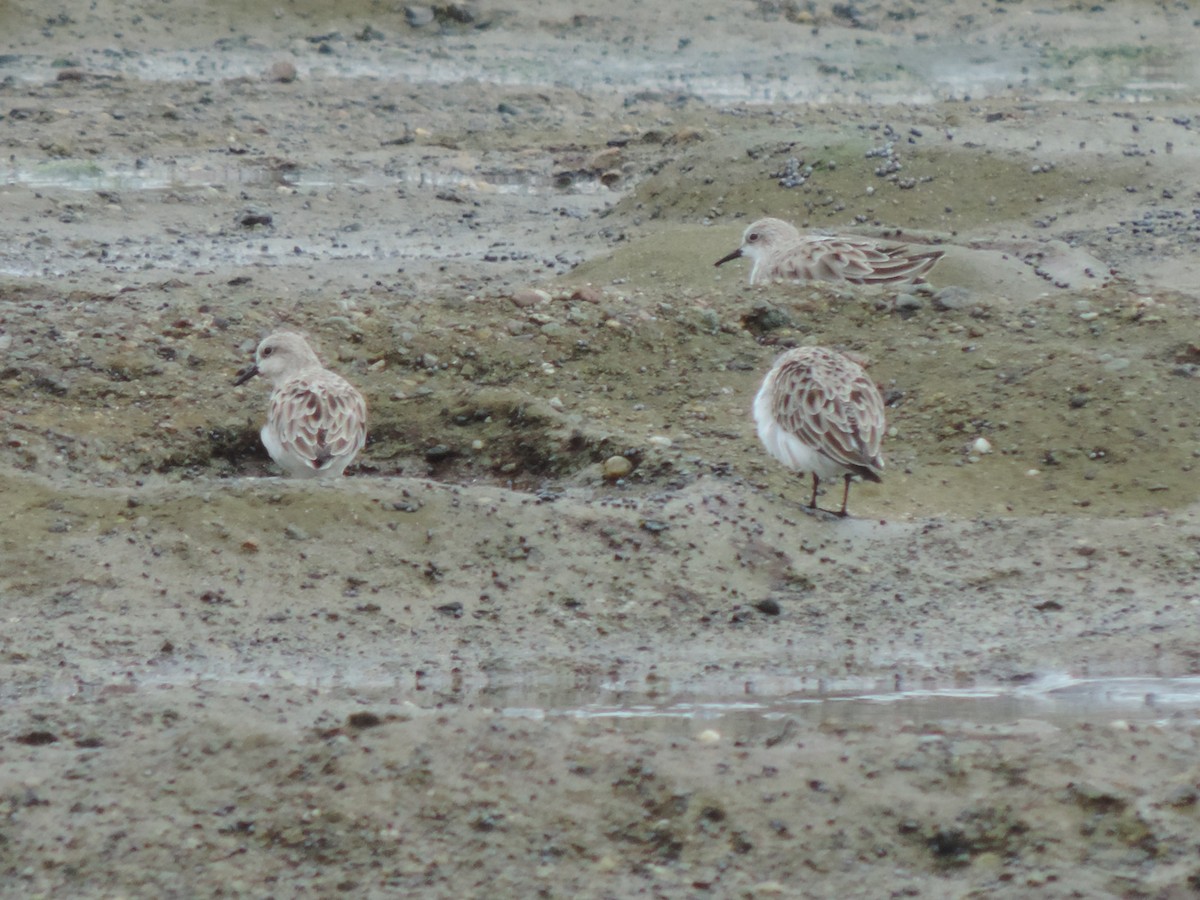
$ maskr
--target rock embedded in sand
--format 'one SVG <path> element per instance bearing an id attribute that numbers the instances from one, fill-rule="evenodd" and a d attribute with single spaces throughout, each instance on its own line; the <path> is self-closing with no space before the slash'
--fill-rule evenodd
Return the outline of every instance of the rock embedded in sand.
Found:
<path id="1" fill-rule="evenodd" d="M 633 469 L 633 464 L 628 458 L 619 455 L 615 455 L 605 460 L 603 464 L 604 477 L 609 480 L 616 480 L 627 476 Z"/>
<path id="2" fill-rule="evenodd" d="M 940 290 L 934 295 L 933 304 L 936 309 L 941 311 L 963 309 L 974 304 L 974 296 L 969 289 L 957 286 L 949 286 Z"/>
<path id="3" fill-rule="evenodd" d="M 523 289 L 514 292 L 510 298 L 511 302 L 516 306 L 520 308 L 527 308 L 551 302 L 552 297 L 548 292 L 538 289 Z"/>
<path id="4" fill-rule="evenodd" d="M 291 61 L 285 60 L 280 60 L 271 64 L 267 73 L 267 77 L 269 81 L 280 83 L 293 83 L 297 78 L 297 70 L 295 66 Z"/>
<path id="5" fill-rule="evenodd" d="M 570 296 L 569 300 L 583 301 L 593 303 L 600 303 L 604 297 L 603 292 L 599 289 L 588 285 L 576 289 Z"/>
<path id="6" fill-rule="evenodd" d="M 434 21 L 435 15 L 433 8 L 428 6 L 421 6 L 411 5 L 404 8 L 406 20 L 410 27 L 415 28 L 425 27 Z"/>

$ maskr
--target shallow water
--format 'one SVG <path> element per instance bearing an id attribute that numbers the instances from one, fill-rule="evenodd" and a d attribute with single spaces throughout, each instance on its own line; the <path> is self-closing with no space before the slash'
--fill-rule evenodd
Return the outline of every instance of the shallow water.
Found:
<path id="1" fill-rule="evenodd" d="M 605 720 L 614 726 L 641 729 L 649 722 L 769 729 L 774 722 L 794 720 L 803 724 L 900 725 L 906 722 L 982 726 L 1037 722 L 1059 725 L 1074 723 L 1200 723 L 1200 676 L 1171 678 L 1139 677 L 1078 678 L 1063 674 L 1050 674 L 1019 685 L 887 687 L 864 678 L 827 681 L 804 677 L 738 675 L 741 686 L 704 679 L 702 685 L 623 681 L 557 681 L 551 678 L 469 683 L 455 676 L 421 677 L 312 670 L 209 674 L 179 671 L 132 675 L 110 681 L 48 681 L 4 697 L 6 707 L 38 708 L 49 701 L 90 702 L 107 695 L 182 692 L 206 698 L 235 698 L 264 691 L 280 699 L 293 694 L 381 709 L 490 709 L 504 717 L 540 720 L 559 718 Z"/>
<path id="2" fill-rule="evenodd" d="M 574 65 L 563 66 L 561 41 L 536 32 L 518 45 L 480 33 L 465 36 L 441 35 L 436 43 L 353 40 L 335 30 L 324 40 L 293 40 L 293 53 L 300 78 L 357 79 L 418 85 L 452 85 L 474 80 L 507 87 L 554 85 L 595 95 L 669 92 L 696 97 L 713 104 L 932 103 L 950 99 L 980 99 L 1010 94 L 1014 90 L 1036 92 L 1041 99 L 1149 100 L 1185 95 L 1197 77 L 1195 58 L 1186 47 L 1128 45 L 1102 46 L 1071 53 L 1039 40 L 985 44 L 879 32 L 855 40 L 850 29 L 812 29 L 820 40 L 797 42 L 792 38 L 808 29 L 775 30 L 754 60 L 730 56 L 722 46 L 692 40 L 691 36 L 641 35 L 639 40 L 622 43 L 597 42 L 573 50 Z M 218 42 L 214 45 L 169 51 L 117 52 L 111 48 L 81 49 L 66 58 L 51 59 L 35 54 L 8 54 L 0 65 L 0 74 L 19 82 L 38 84 L 69 65 L 106 77 L 167 83 L 259 78 L 279 53 L 252 42 Z"/>
<path id="3" fill-rule="evenodd" d="M 210 159 L 199 158 L 164 161 L 138 159 L 87 161 L 69 159 L 23 164 L 12 159 L 3 176 L 3 184 L 80 191 L 144 191 L 275 184 L 285 188 L 304 189 L 339 187 L 385 188 L 402 186 L 447 189 L 522 196 L 543 196 L 549 194 L 597 194 L 607 190 L 598 178 L 579 172 L 556 174 L 526 169 L 497 167 L 464 170 L 461 165 L 429 163 L 388 171 L 359 164 L 352 168 L 296 167 L 283 170 L 251 160 L 241 163 L 214 164 Z"/>

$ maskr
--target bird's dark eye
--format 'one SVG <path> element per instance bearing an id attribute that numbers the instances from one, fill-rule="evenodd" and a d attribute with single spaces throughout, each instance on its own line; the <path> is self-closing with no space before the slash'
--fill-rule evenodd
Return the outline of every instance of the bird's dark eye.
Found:
<path id="1" fill-rule="evenodd" d="M 270 355 L 273 351 L 273 347 L 267 347 L 263 349 L 262 354 L 265 357 Z"/>
<path id="2" fill-rule="evenodd" d="M 759 233 L 753 232 L 747 237 L 747 241 L 751 243 L 758 241 L 760 237 Z"/>

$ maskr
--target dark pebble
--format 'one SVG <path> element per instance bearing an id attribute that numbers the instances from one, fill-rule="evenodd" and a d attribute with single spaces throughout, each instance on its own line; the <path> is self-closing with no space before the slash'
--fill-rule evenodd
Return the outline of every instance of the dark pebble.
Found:
<path id="1" fill-rule="evenodd" d="M 31 746 L 42 746 L 58 742 L 58 737 L 53 733 L 46 731 L 34 731 L 18 736 L 15 740 L 19 743 Z"/>
<path id="2" fill-rule="evenodd" d="M 372 712 L 364 712 L 353 713 L 348 717 L 347 722 L 348 726 L 352 728 L 363 729 L 380 726 L 383 722 L 382 718 L 378 715 Z"/>

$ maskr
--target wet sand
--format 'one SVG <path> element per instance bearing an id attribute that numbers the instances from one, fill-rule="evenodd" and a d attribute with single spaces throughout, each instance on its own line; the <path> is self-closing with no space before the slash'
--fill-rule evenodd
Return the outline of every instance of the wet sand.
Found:
<path id="1" fill-rule="evenodd" d="M 559 3 L 398 9 L 312 3 L 267 10 L 174 2 L 45 13 L 28 4 L 0 7 L 3 240 L 0 244 L 0 448 L 3 644 L 0 663 L 0 894 L 11 896 L 573 895 L 578 896 L 1188 896 L 1196 884 L 1198 570 L 1197 224 L 1194 15 L 1135 4 L 912 9 L 709 3 L 683 14 L 619 4 L 598 15 Z M 769 461 L 754 439 L 748 403 L 775 354 L 808 342 L 861 355 L 889 400 L 885 482 L 854 486 L 847 521 L 806 512 L 807 486 Z M 280 479 L 258 441 L 266 387 L 230 385 L 261 335 L 283 324 L 309 333 L 328 365 L 361 386 L 371 408 L 370 442 L 348 478 L 319 486 Z M 947 250 L 928 288 L 747 287 L 744 263 L 713 269 L 751 220 L 769 213 L 805 226 L 902 239 Z M 620 481 L 604 477 L 613 455 L 633 466 Z"/>

